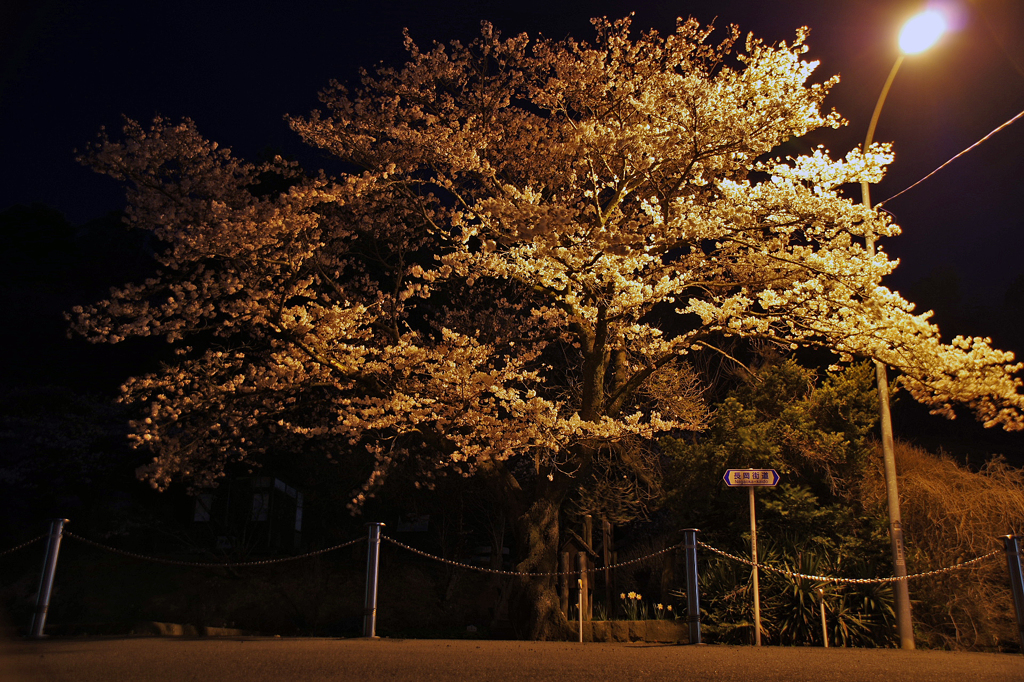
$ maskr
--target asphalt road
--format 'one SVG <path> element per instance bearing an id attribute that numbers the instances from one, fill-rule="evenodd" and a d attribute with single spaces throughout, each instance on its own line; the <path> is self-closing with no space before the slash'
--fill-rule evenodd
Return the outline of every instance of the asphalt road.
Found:
<path id="1" fill-rule="evenodd" d="M 1024 680 L 1024 655 L 869 649 L 653 645 L 612 643 L 564 643 L 500 641 L 230 638 L 218 639 L 133 638 L 129 639 L 79 639 L 6 642 L 0 656 L 0 679 L 4 682 L 156 682 L 206 680 L 225 682 L 341 681 L 356 680 L 372 682 L 401 681 L 464 680 L 500 682 L 518 680 L 562 682 L 617 680 L 824 682 L 838 681 L 933 682 L 1000 682 Z"/>

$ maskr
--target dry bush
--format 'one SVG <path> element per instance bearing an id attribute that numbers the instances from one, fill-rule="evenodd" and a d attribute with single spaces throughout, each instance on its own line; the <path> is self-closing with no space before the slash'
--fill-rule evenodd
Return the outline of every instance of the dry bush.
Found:
<path id="1" fill-rule="evenodd" d="M 1024 531 L 1024 471 L 1010 466 L 998 455 L 976 473 L 948 458 L 905 443 L 897 443 L 895 448 L 902 517 L 907 546 L 908 573 L 919 573 L 949 567 L 1004 547 L 999 536 Z M 914 620 L 918 640 L 931 647 L 1012 650 L 1018 649 L 1013 602 L 1003 553 L 968 567 L 910 581 Z M 861 485 L 861 500 L 868 512 L 884 515 L 887 508 L 880 448 Z"/>

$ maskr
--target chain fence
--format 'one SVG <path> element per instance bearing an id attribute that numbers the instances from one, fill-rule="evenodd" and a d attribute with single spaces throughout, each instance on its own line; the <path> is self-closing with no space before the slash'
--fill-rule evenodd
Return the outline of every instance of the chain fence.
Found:
<path id="1" fill-rule="evenodd" d="M 732 554 L 698 540 L 697 545 L 713 553 L 734 561 L 793 578 L 840 584 L 861 584 L 895 582 L 932 576 L 964 569 L 1004 553 L 1003 550 L 994 550 L 984 555 L 945 568 L 903 576 L 893 576 L 874 578 L 851 578 L 806 574 L 769 564 L 755 563 L 749 559 Z M 604 566 L 596 566 L 566 571 L 544 572 L 524 572 L 487 568 L 434 555 L 382 534 L 380 538 L 395 546 L 422 557 L 458 568 L 482 573 L 512 577 L 554 577 L 578 575 L 582 572 L 593 573 L 636 565 L 681 548 L 686 543 L 680 542 L 644 556 Z M 340 544 L 299 555 L 244 562 L 193 562 L 149 556 L 112 547 L 64 530 L 63 535 L 82 543 L 120 555 L 154 563 L 187 567 L 232 568 L 270 565 L 300 560 L 329 553 L 367 541 L 367 537 L 360 537 Z M 48 535 L 44 534 L 1 552 L 0 557 L 19 551 L 45 539 Z"/>
<path id="2" fill-rule="evenodd" d="M 364 611 L 364 636 L 375 637 L 377 586 L 379 563 L 379 548 L 381 540 L 421 557 L 457 568 L 487 574 L 514 577 L 550 577 L 579 576 L 583 586 L 583 575 L 609 571 L 643 563 L 681 548 L 686 550 L 688 592 L 691 578 L 697 578 L 696 550 L 700 548 L 727 559 L 795 579 L 841 584 L 891 583 L 943 574 L 974 567 L 1004 552 L 998 550 L 943 568 L 909 575 L 872 578 L 851 578 L 800 573 L 788 567 L 755 562 L 717 548 L 693 537 L 642 556 L 603 566 L 580 566 L 567 571 L 533 572 L 494 569 L 445 558 L 416 548 L 380 533 L 381 524 L 371 524 L 370 537 L 359 537 L 339 544 L 298 555 L 250 561 L 229 561 L 211 562 L 187 561 L 150 556 L 106 545 L 62 529 L 60 520 L 51 529 L 51 542 L 45 561 L 43 580 L 46 584 L 37 597 L 37 613 L 46 613 L 61 536 L 66 536 L 80 543 L 109 552 L 138 560 L 175 566 L 205 568 L 237 568 L 273 565 L 319 556 L 364 542 L 368 542 L 367 559 L 367 600 Z M 1024 588 L 1018 564 L 1016 575 L 1011 561 L 1010 571 L 1022 640 L 1024 639 Z M 47 535 L 40 536 L 1 552 L 0 558 L 42 541 Z M 33 620 L 33 636 L 41 636 L 45 621 L 45 614 L 40 621 Z M 1008 536 L 1006 552 L 1019 553 L 1015 537 Z M 691 636 L 700 642 L 699 625 L 697 621 L 696 633 L 691 626 Z M 700 593 L 694 592 L 693 600 Z"/>
<path id="3" fill-rule="evenodd" d="M 112 547 L 65 530 L 61 534 L 82 543 L 117 554 L 149 562 L 176 566 L 221 568 L 257 566 L 289 562 L 324 554 L 367 541 L 364 536 L 330 547 L 317 550 L 301 555 L 245 562 L 193 562 L 149 556 Z M 468 570 L 485 573 L 508 576 L 539 577 L 578 575 L 581 570 L 574 570 L 558 572 L 522 572 L 493 569 L 443 558 L 413 547 L 385 535 L 381 535 L 381 539 L 412 553 L 441 563 Z M 585 568 L 583 572 L 592 573 L 638 564 L 682 547 L 684 543 L 679 543 L 647 555 L 606 566 Z M 0 557 L 17 551 L 44 539 L 48 536 L 44 534 L 0 553 Z"/>
<path id="4" fill-rule="evenodd" d="M 4 551 L 0 552 L 0 557 L 7 556 L 5 555 L 11 554 L 42 540 L 48 536 L 45 534 L 43 534 L 33 539 Z"/>
<path id="5" fill-rule="evenodd" d="M 697 544 L 703 548 L 734 561 L 787 576 L 787 577 L 840 584 L 854 584 L 891 583 L 936 575 L 963 569 L 986 560 L 999 554 L 1004 554 L 1004 550 L 994 550 L 989 553 L 955 565 L 931 571 L 903 576 L 893 576 L 877 578 L 846 578 L 805 574 L 771 565 L 759 563 L 728 553 L 698 540 Z"/>
<path id="6" fill-rule="evenodd" d="M 833 583 L 856 584 L 895 582 L 936 575 L 964 569 L 1005 552 L 996 550 L 970 560 L 936 570 L 904 576 L 893 576 L 877 578 L 848 578 L 805 574 L 776 566 L 760 563 L 756 564 L 750 560 L 731 554 L 700 541 L 696 541 L 700 547 L 729 559 L 790 577 Z M 598 566 L 559 572 L 524 572 L 510 571 L 487 568 L 443 558 L 412 547 L 385 535 L 381 535 L 381 539 L 417 555 L 445 564 L 468 570 L 505 576 L 544 577 L 578 575 L 582 572 L 593 573 L 621 568 L 626 566 L 638 564 L 685 546 L 684 542 L 679 543 L 641 557 L 605 566 Z"/>
<path id="7" fill-rule="evenodd" d="M 117 554 L 154 563 L 179 566 L 217 568 L 229 568 L 259 566 L 289 562 L 324 554 L 367 541 L 364 536 L 341 544 L 300 555 L 246 562 L 191 562 L 153 557 L 126 551 L 102 544 L 65 530 L 63 535 L 85 544 Z"/>
<path id="8" fill-rule="evenodd" d="M 598 566 L 559 572 L 527 572 L 507 571 L 477 566 L 436 556 L 412 547 L 385 535 L 381 535 L 381 539 L 388 541 L 394 545 L 418 555 L 428 558 L 441 563 L 468 570 L 498 575 L 532 577 L 542 577 L 578 575 L 582 572 L 589 573 L 596 573 L 602 571 L 615 569 L 640 563 L 682 547 L 685 543 L 679 543 L 645 556 L 605 566 Z"/>

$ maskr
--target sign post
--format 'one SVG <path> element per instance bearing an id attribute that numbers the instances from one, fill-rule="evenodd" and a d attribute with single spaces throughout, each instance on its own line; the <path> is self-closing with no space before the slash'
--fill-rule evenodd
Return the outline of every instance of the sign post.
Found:
<path id="1" fill-rule="evenodd" d="M 734 487 L 747 487 L 749 491 L 750 522 L 752 567 L 753 598 L 755 629 L 755 646 L 761 646 L 761 633 L 758 566 L 756 531 L 755 500 L 755 487 L 774 487 L 780 479 L 778 472 L 773 469 L 730 469 L 725 472 L 724 479 L 727 486 Z"/>
<path id="2" fill-rule="evenodd" d="M 753 598 L 755 629 L 755 646 L 761 646 L 761 628 L 759 590 L 759 576 L 757 546 L 756 531 L 755 504 L 755 488 L 752 486 L 748 488 L 749 492 L 750 529 L 751 545 L 753 589 Z"/>

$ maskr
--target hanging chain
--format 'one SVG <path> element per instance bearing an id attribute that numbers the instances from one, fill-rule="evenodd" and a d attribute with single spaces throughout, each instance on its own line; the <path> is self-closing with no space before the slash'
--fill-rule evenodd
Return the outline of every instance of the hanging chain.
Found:
<path id="1" fill-rule="evenodd" d="M 130 552 L 107 546 L 77 535 L 65 530 L 63 534 L 86 544 L 118 554 L 155 563 L 180 566 L 216 568 L 257 566 L 283 563 L 320 555 L 359 543 L 367 540 L 364 536 L 335 546 L 318 550 L 301 555 L 281 558 L 256 561 L 223 563 L 217 562 L 190 562 L 158 558 Z"/>
<path id="2" fill-rule="evenodd" d="M 447 559 L 433 555 L 400 542 L 382 534 L 381 538 L 399 547 L 421 556 L 449 565 L 468 570 L 491 574 L 509 576 L 542 577 L 579 575 L 580 570 L 556 572 L 524 572 L 508 571 L 486 568 Z M 588 568 L 582 570 L 587 573 L 595 573 L 599 571 L 610 570 L 639 563 L 682 547 L 684 543 L 680 543 L 639 558 L 633 559 L 607 566 Z"/>
<path id="3" fill-rule="evenodd" d="M 985 555 L 948 567 L 926 572 L 904 576 L 894 576 L 879 578 L 864 579 L 858 578 L 844 578 L 804 574 L 770 565 L 753 562 L 749 560 L 726 552 L 698 540 L 698 545 L 712 552 L 741 563 L 787 576 L 787 577 L 842 584 L 891 583 L 940 574 L 966 568 L 971 565 L 988 559 L 1002 552 L 1002 550 L 995 550 Z"/>
<path id="4" fill-rule="evenodd" d="M 761 563 L 756 564 L 748 559 L 726 552 L 698 540 L 697 545 L 725 558 L 792 578 L 844 584 L 890 583 L 942 574 L 966 568 L 1000 554 L 1003 550 L 996 550 L 970 560 L 936 570 L 904 576 L 894 576 L 878 578 L 847 578 L 806 574 Z M 341 544 L 296 556 L 245 562 L 190 562 L 147 556 L 107 546 L 65 530 L 62 534 L 83 543 L 114 553 L 141 560 L 169 565 L 214 568 L 231 568 L 268 565 L 289 562 L 321 555 L 366 541 L 364 536 Z M 519 572 L 487 568 L 443 558 L 415 548 L 382 534 L 381 538 L 396 546 L 423 557 L 462 569 L 503 576 L 545 577 L 579 575 L 580 570 L 553 572 Z M 682 542 L 644 556 L 602 567 L 583 568 L 583 572 L 590 573 L 615 569 L 641 563 L 682 547 L 686 544 Z M 1 552 L 0 557 L 16 552 L 44 539 L 48 536 L 45 534 Z"/>
<path id="5" fill-rule="evenodd" d="M 43 534 L 33 539 L 19 545 L 11 548 L 0 553 L 0 557 L 13 553 L 19 550 L 29 546 L 47 537 L 47 534 Z"/>

